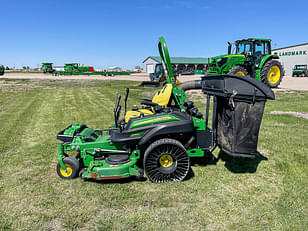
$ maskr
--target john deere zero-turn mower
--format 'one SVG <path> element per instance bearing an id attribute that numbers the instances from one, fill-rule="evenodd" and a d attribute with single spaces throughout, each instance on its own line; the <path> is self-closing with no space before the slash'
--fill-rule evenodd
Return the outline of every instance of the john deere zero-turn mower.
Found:
<path id="1" fill-rule="evenodd" d="M 79 175 L 84 179 L 94 179 L 98 180 L 111 179 L 116 179 L 133 176 L 142 177 L 145 172 L 150 181 L 158 183 L 184 180 L 190 168 L 190 159 L 196 157 L 204 157 L 207 152 L 211 152 L 217 146 L 230 155 L 248 157 L 253 157 L 258 154 L 257 150 L 258 134 L 266 99 L 274 99 L 274 95 L 270 88 L 255 79 L 239 76 L 223 75 L 204 77 L 199 80 L 186 82 L 177 87 L 175 83 L 176 79 L 173 73 L 169 55 L 164 38 L 160 37 L 158 46 L 167 82 L 154 96 L 153 99 L 143 99 L 140 107 L 127 111 L 127 102 L 129 91 L 127 88 L 124 104 L 124 118 L 119 121 L 121 110 L 120 101 L 121 97 L 118 93 L 114 111 L 114 124 L 111 128 L 103 129 L 93 129 L 81 124 L 72 124 L 59 133 L 56 137 L 60 140 L 57 169 L 58 175 L 64 179 L 71 179 Z M 205 116 L 195 107 L 193 102 L 188 100 L 185 91 L 192 89 L 200 89 L 206 96 L 206 107 Z M 208 125 L 210 113 L 212 117 L 212 127 Z M 210 111 L 210 100 L 213 99 L 213 107 Z M 74 153 L 74 157 L 68 155 Z"/>
<path id="2" fill-rule="evenodd" d="M 249 76 L 263 82 L 272 88 L 278 87 L 282 79 L 284 72 L 282 66 L 278 60 L 279 56 L 271 53 L 271 40 L 267 39 L 249 38 L 235 41 L 235 48 L 233 53 L 232 50 L 232 45 L 229 41 L 228 54 L 226 55 L 217 56 L 212 58 L 208 65 L 208 70 L 207 75 L 228 74 L 247 76 Z"/>

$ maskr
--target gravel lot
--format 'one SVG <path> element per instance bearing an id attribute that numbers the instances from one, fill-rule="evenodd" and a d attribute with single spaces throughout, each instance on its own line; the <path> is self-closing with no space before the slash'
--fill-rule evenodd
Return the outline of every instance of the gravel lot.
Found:
<path id="1" fill-rule="evenodd" d="M 21 79 L 55 79 L 53 80 L 62 79 L 60 80 L 67 79 L 80 79 L 103 80 L 119 80 L 142 81 L 148 81 L 149 79 L 148 75 L 143 73 L 133 74 L 126 76 L 115 76 L 111 77 L 99 76 L 100 75 L 94 76 L 81 75 L 77 76 L 54 76 L 47 74 L 38 74 L 16 73 L 5 73 L 5 75 L 0 78 Z M 308 78 L 293 77 L 289 77 L 285 76 L 282 81 L 278 89 L 279 90 L 303 90 L 308 91 Z M 178 78 L 180 82 L 183 82 L 191 80 L 199 79 L 202 75 L 195 75 L 189 76 L 181 76 Z"/>

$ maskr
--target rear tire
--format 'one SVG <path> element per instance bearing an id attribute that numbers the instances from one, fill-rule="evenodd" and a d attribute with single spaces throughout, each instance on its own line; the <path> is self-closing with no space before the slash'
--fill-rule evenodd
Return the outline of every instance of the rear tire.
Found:
<path id="1" fill-rule="evenodd" d="M 176 181 L 183 181 L 187 175 L 189 171 L 190 167 L 190 159 L 183 145 L 178 141 L 173 139 L 166 138 L 155 141 L 146 149 L 144 157 L 144 166 L 145 172 L 150 181 L 154 183 L 162 183 Z"/>
<path id="2" fill-rule="evenodd" d="M 248 73 L 248 71 L 246 70 L 247 69 L 241 66 L 236 66 L 232 68 L 228 73 L 228 74 L 233 75 L 248 76 L 249 76 Z"/>
<path id="3" fill-rule="evenodd" d="M 260 75 L 262 82 L 269 86 L 269 87 L 274 88 L 278 87 L 282 79 L 283 75 L 283 70 L 282 66 L 279 61 L 274 60 L 270 60 L 266 62 L 261 71 Z"/>
<path id="4" fill-rule="evenodd" d="M 63 162 L 66 168 L 67 168 L 67 172 L 64 172 L 59 163 L 57 165 L 57 174 L 63 179 L 71 179 L 75 178 L 78 174 L 79 170 L 79 162 L 76 158 L 70 157 L 65 157 L 63 160 Z"/>

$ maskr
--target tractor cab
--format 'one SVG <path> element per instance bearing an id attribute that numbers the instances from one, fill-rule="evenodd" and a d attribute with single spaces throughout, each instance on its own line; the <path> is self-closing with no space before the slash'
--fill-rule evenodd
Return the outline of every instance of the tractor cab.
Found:
<path id="1" fill-rule="evenodd" d="M 41 68 L 44 74 L 45 73 L 52 73 L 56 70 L 53 69 L 53 63 L 42 63 L 42 67 Z"/>
<path id="2" fill-rule="evenodd" d="M 150 80 L 153 82 L 157 82 L 157 83 L 165 81 L 166 79 L 164 75 L 164 72 L 162 64 L 156 64 L 154 73 L 150 73 Z"/>
<path id="3" fill-rule="evenodd" d="M 307 70 L 307 65 L 295 65 L 294 68 L 294 70 Z"/>
<path id="4" fill-rule="evenodd" d="M 259 65 L 262 59 L 265 55 L 270 55 L 271 53 L 271 45 L 270 47 L 271 40 L 269 39 L 260 39 L 248 38 L 250 39 L 238 40 L 235 43 L 235 54 L 248 56 L 252 58 L 251 61 L 255 63 L 253 64 Z"/>
<path id="5" fill-rule="evenodd" d="M 166 74 L 164 70 L 163 65 L 160 63 L 159 63 L 155 65 L 155 68 L 154 73 L 150 73 L 149 77 L 150 79 L 150 81 L 143 81 L 140 86 L 146 87 L 149 88 L 161 86 L 165 85 L 167 81 L 166 78 Z M 175 78 L 179 75 L 177 68 L 176 69 L 175 65 L 172 65 L 172 71 Z M 175 83 L 178 84 L 180 83 L 178 79 L 177 80 L 176 78 Z"/>
<path id="6" fill-rule="evenodd" d="M 69 63 L 65 64 L 65 68 L 64 66 L 65 71 L 71 72 L 74 71 L 79 71 L 79 65 L 80 67 L 79 63 Z"/>
<path id="7" fill-rule="evenodd" d="M 73 69 L 78 69 L 79 66 L 81 66 L 77 63 L 73 63 L 72 66 Z"/>

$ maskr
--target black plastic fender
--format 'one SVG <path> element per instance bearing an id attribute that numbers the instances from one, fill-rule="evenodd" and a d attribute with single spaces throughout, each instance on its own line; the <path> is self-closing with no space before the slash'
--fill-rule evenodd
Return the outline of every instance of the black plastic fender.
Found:
<path id="1" fill-rule="evenodd" d="M 190 133 L 194 131 L 194 128 L 192 120 L 180 120 L 178 121 L 170 122 L 159 125 L 157 125 L 152 129 L 147 132 L 141 139 L 139 142 L 139 144 L 140 146 L 145 144 L 153 138 L 157 136 L 166 135 L 166 134 L 170 135 L 173 134 L 186 133 Z"/>

